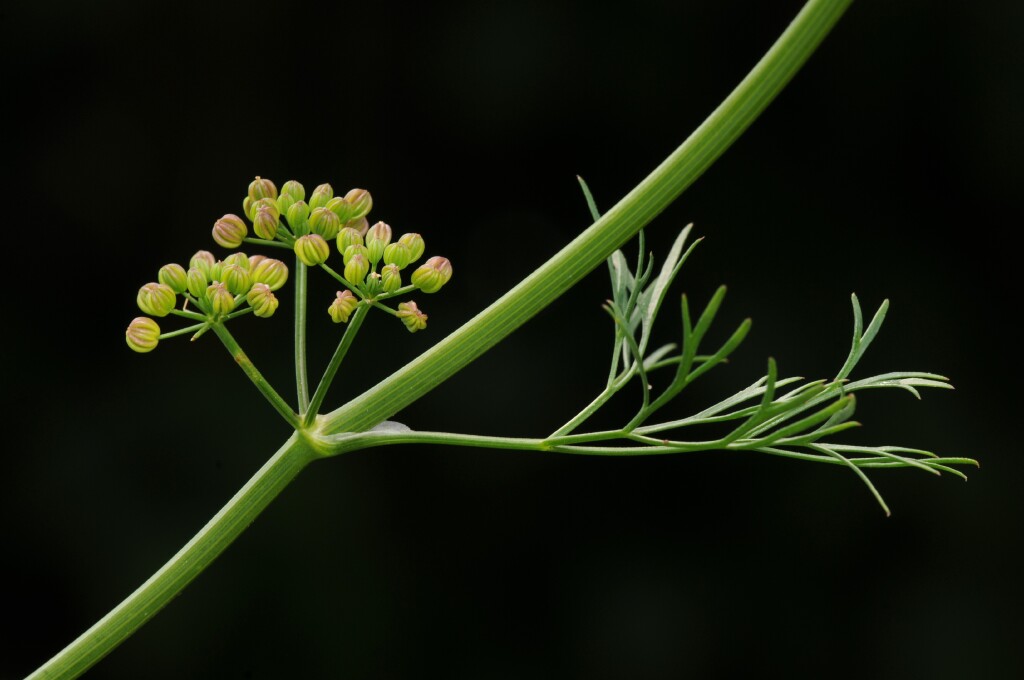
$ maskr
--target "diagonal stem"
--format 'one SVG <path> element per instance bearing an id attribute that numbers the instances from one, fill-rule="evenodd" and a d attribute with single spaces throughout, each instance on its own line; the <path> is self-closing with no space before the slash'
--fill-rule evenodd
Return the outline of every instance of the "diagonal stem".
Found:
<path id="1" fill-rule="evenodd" d="M 362 303 L 357 308 L 347 327 L 345 332 L 311 400 L 303 421 L 303 427 L 309 427 L 315 419 L 331 384 L 357 333 L 370 308 L 368 304 Z"/>
<path id="2" fill-rule="evenodd" d="M 273 388 L 251 361 L 231 334 L 222 323 L 214 323 L 211 327 L 239 366 L 263 395 L 293 429 L 297 430 L 301 429 L 301 423 L 298 416 L 281 396 Z"/>

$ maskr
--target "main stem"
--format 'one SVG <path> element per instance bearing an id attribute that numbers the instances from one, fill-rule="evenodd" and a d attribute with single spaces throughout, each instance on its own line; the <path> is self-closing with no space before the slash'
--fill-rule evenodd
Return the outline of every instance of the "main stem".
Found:
<path id="1" fill-rule="evenodd" d="M 30 676 L 30 680 L 42 679 L 73 678 L 84 672 L 117 646 L 153 616 L 221 554 L 316 455 L 306 440 L 295 433 L 201 530 L 175 555 L 133 593 L 79 637 Z"/>

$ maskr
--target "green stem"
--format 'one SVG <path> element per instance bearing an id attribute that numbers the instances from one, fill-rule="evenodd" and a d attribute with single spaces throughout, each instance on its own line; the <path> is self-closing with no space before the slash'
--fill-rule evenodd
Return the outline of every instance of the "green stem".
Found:
<path id="1" fill-rule="evenodd" d="M 296 256 L 294 331 L 294 354 L 298 408 L 299 415 L 307 412 L 309 405 L 309 390 L 306 351 L 308 268 Z"/>
<path id="2" fill-rule="evenodd" d="M 208 323 L 204 322 L 173 331 L 160 334 L 158 339 L 163 340 L 191 333 L 205 327 Z"/>
<path id="3" fill-rule="evenodd" d="M 425 353 L 355 399 L 325 416 L 324 432 L 364 431 L 404 408 L 455 374 L 563 294 L 654 218 L 707 169 L 760 114 L 802 66 L 853 0 L 809 0 L 788 28 L 739 85 L 691 136 L 645 179 L 582 234 L 505 295 Z"/>
<path id="4" fill-rule="evenodd" d="M 311 400 L 303 421 L 303 426 L 308 427 L 313 423 L 340 365 L 352 343 L 362 323 L 369 311 L 370 306 L 364 303 L 358 306 L 346 329 L 344 334 Z"/>
<path id="5" fill-rule="evenodd" d="M 294 433 L 277 452 L 194 537 L 150 578 L 115 608 L 30 676 L 30 680 L 74 678 L 87 670 L 114 649 L 160 610 L 219 555 L 296 476 L 316 456 L 308 441 Z"/>
<path id="6" fill-rule="evenodd" d="M 278 394 L 250 360 L 224 325 L 220 323 L 214 323 L 211 327 L 233 357 L 235 361 L 264 396 L 293 429 L 298 430 L 302 429 L 300 419 L 283 398 Z"/>
<path id="7" fill-rule="evenodd" d="M 244 242 L 250 244 L 292 250 L 292 245 L 288 243 L 275 240 L 269 240 L 252 237 L 248 237 L 243 239 Z"/>

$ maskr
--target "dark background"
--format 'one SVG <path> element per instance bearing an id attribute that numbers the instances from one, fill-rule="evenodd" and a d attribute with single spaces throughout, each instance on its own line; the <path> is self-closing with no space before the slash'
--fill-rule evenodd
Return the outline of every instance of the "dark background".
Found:
<path id="1" fill-rule="evenodd" d="M 951 376 L 958 391 L 926 394 L 923 404 L 902 393 L 864 394 L 855 441 L 907 444 L 982 460 L 968 484 L 904 469 L 871 474 L 895 511 L 887 520 L 855 476 L 840 468 L 725 453 L 619 461 L 435 447 L 375 449 L 316 464 L 302 474 L 225 554 L 164 611 L 89 674 L 96 678 L 637 678 L 758 676 L 912 678 L 1019 677 L 1021 543 L 1018 259 L 1024 11 L 1020 2 L 860 2 L 750 132 L 648 229 L 657 255 L 690 220 L 707 239 L 685 270 L 681 286 L 702 301 L 723 281 L 731 287 L 714 340 L 749 314 L 755 329 L 732 363 L 681 397 L 670 413 L 688 414 L 754 380 L 771 354 L 787 375 L 832 376 L 848 349 L 852 290 L 870 311 L 889 296 L 891 317 L 858 373 L 927 369 Z M 209 247 L 212 221 L 237 210 L 252 175 L 371 189 L 375 218 L 426 236 L 429 252 L 450 256 L 456 275 L 442 294 L 422 300 L 431 328 L 413 337 L 383 314 L 368 321 L 329 404 L 359 393 L 467 320 L 589 224 L 574 175 L 587 177 L 601 206 L 609 207 L 686 137 L 743 76 L 797 12 L 800 2 L 638 0 L 632 3 L 580 2 L 318 5 L 252 2 L 245 9 L 198 2 L 19 3 L 4 9 L 7 194 L 3 465 L 0 678 L 21 678 L 109 610 L 182 545 L 272 453 L 288 432 L 210 336 L 193 345 L 179 338 L 142 357 L 123 345 L 136 291 L 161 265 Z M 595 395 L 605 372 L 611 328 L 600 308 L 608 287 L 600 270 L 497 348 L 399 416 L 414 428 L 530 436 L 551 432 Z M 284 395 L 291 395 L 289 295 L 271 322 L 239 321 L 235 334 Z M 334 290 L 320 278 L 313 286 L 311 350 L 315 368 L 328 358 L 339 331 L 322 313 Z M 635 405 L 631 391 L 602 422 L 623 423 Z M 667 310 L 660 330 L 671 341 L 678 319 Z"/>

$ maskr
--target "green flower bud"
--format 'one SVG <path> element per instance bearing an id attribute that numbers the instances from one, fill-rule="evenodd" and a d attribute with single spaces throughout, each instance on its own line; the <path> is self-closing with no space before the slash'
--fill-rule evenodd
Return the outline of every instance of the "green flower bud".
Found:
<path id="1" fill-rule="evenodd" d="M 126 341 L 129 347 L 134 351 L 140 353 L 144 353 L 149 352 L 156 348 L 159 341 L 160 329 L 157 323 L 153 320 L 147 317 L 136 317 L 129 325 L 126 331 Z"/>
<path id="2" fill-rule="evenodd" d="M 255 316 L 263 318 L 268 318 L 273 315 L 279 305 L 279 301 L 267 285 L 262 283 L 257 283 L 252 286 L 246 297 L 248 304 L 253 308 Z"/>
<path id="3" fill-rule="evenodd" d="M 216 315 L 222 315 L 227 314 L 234 310 L 235 306 L 235 300 L 234 296 L 228 289 L 225 283 L 216 282 L 207 287 L 206 296 L 210 303 L 211 311 Z"/>
<path id="4" fill-rule="evenodd" d="M 399 242 L 388 245 L 383 252 L 383 259 L 386 265 L 395 265 L 399 269 L 405 268 L 412 260 L 412 252 L 406 244 Z"/>
<path id="5" fill-rule="evenodd" d="M 341 227 L 341 222 L 335 212 L 326 207 L 321 207 L 313 210 L 309 217 L 309 228 L 312 233 L 318 234 L 326 240 L 334 239 L 338 234 Z"/>
<path id="6" fill-rule="evenodd" d="M 375 271 L 370 271 L 361 287 L 368 295 L 373 296 L 381 293 L 383 289 L 381 279 L 381 275 Z"/>
<path id="7" fill-rule="evenodd" d="M 251 220 L 253 215 L 253 211 L 252 208 L 254 201 L 250 198 L 247 195 L 243 200 L 242 206 L 244 215 Z"/>
<path id="8" fill-rule="evenodd" d="M 248 258 L 248 268 L 251 273 L 256 268 L 259 263 L 269 258 L 263 255 L 258 254 Z"/>
<path id="9" fill-rule="evenodd" d="M 436 256 L 430 258 L 412 273 L 410 281 L 425 293 L 435 293 L 452 277 L 452 268 L 450 262 L 445 258 Z"/>
<path id="10" fill-rule="evenodd" d="M 353 207 L 342 197 L 334 197 L 324 206 L 335 213 L 342 224 L 353 218 Z"/>
<path id="11" fill-rule="evenodd" d="M 254 216 L 260 210 L 264 208 L 271 211 L 275 219 L 279 220 L 281 214 L 279 208 L 278 210 L 276 199 L 265 198 L 254 202 L 251 206 L 251 210 Z"/>
<path id="12" fill-rule="evenodd" d="M 248 197 L 254 202 L 264 198 L 275 199 L 278 197 L 278 192 L 276 187 L 271 180 L 262 178 L 258 176 L 249 184 L 248 191 Z"/>
<path id="13" fill-rule="evenodd" d="M 288 210 L 297 200 L 289 194 L 283 193 L 275 200 L 275 205 L 281 215 L 286 215 Z"/>
<path id="14" fill-rule="evenodd" d="M 238 216 L 231 214 L 227 214 L 215 222 L 212 232 L 212 235 L 215 242 L 225 248 L 236 248 L 242 243 L 248 232 L 245 222 Z"/>
<path id="15" fill-rule="evenodd" d="M 401 280 L 400 267 L 395 264 L 388 264 L 381 269 L 381 280 L 383 292 L 392 293 L 402 287 Z"/>
<path id="16" fill-rule="evenodd" d="M 369 213 L 372 207 L 372 198 L 369 192 L 364 189 L 355 188 L 346 193 L 345 199 L 352 207 L 353 212 L 350 219 L 363 218 Z"/>
<path id="17" fill-rule="evenodd" d="M 325 183 L 317 186 L 314 190 L 310 198 L 309 204 L 312 210 L 320 207 L 325 207 L 330 200 L 334 197 L 333 189 L 330 184 Z"/>
<path id="18" fill-rule="evenodd" d="M 345 226 L 353 229 L 359 233 L 361 238 L 368 232 L 369 224 L 365 217 L 361 217 L 359 218 L 350 220 L 344 224 Z"/>
<path id="19" fill-rule="evenodd" d="M 222 277 L 225 284 L 232 295 L 240 295 L 248 293 L 252 285 L 251 277 L 248 271 L 236 264 L 231 264 L 223 267 Z"/>
<path id="20" fill-rule="evenodd" d="M 269 208 L 264 205 L 256 208 L 253 218 L 253 229 L 255 234 L 260 238 L 269 240 L 273 240 L 277 233 L 279 222 L 279 215 L 276 211 Z M 232 247 L 237 247 L 240 243 Z"/>
<path id="21" fill-rule="evenodd" d="M 177 294 L 183 294 L 187 288 L 186 282 L 187 276 L 185 269 L 181 265 L 172 263 L 162 266 L 158 273 L 158 282 L 168 286 Z"/>
<path id="22" fill-rule="evenodd" d="M 211 268 L 216 261 L 215 257 L 209 251 L 201 250 L 195 253 L 190 260 L 189 265 L 190 268 L 199 268 L 208 279 L 212 280 L 209 274 Z"/>
<path id="23" fill-rule="evenodd" d="M 290 195 L 294 202 L 292 203 L 305 200 L 305 190 L 302 184 L 295 180 L 289 180 L 281 187 L 281 195 Z"/>
<path id="24" fill-rule="evenodd" d="M 397 317 L 403 322 L 409 331 L 413 333 L 426 328 L 428 316 L 418 309 L 417 304 L 413 301 L 398 304 Z"/>
<path id="25" fill-rule="evenodd" d="M 310 215 L 310 207 L 303 201 L 301 200 L 294 203 L 288 210 L 286 216 L 289 225 L 295 235 L 300 236 L 309 232 L 308 219 Z"/>
<path id="26" fill-rule="evenodd" d="M 208 269 L 207 275 L 211 281 L 222 281 L 223 261 L 217 260 Z"/>
<path id="27" fill-rule="evenodd" d="M 318 234 L 308 234 L 297 239 L 294 244 L 293 249 L 299 259 L 308 266 L 316 266 L 326 261 L 330 253 L 330 249 L 326 241 Z"/>
<path id="28" fill-rule="evenodd" d="M 176 304 L 176 294 L 170 286 L 159 283 L 149 283 L 141 287 L 137 295 L 137 306 L 145 313 L 153 316 L 162 317 L 167 316 Z"/>
<path id="29" fill-rule="evenodd" d="M 375 264 L 380 260 L 386 247 L 390 244 L 392 236 L 392 230 L 390 226 L 383 222 L 379 221 L 369 228 L 365 236 L 365 242 L 369 255 L 369 260 Z"/>
<path id="30" fill-rule="evenodd" d="M 410 262 L 415 262 L 422 256 L 425 249 L 425 244 L 423 238 L 417 233 L 408 233 L 402 235 L 397 242 L 405 244 L 409 248 L 411 253 Z"/>
<path id="31" fill-rule="evenodd" d="M 251 267 L 250 259 L 248 257 L 244 252 L 238 252 L 232 253 L 225 257 L 223 261 L 223 266 L 233 265 L 237 265 L 243 268 L 244 270 L 249 271 Z"/>
<path id="32" fill-rule="evenodd" d="M 347 247 L 343 254 L 344 263 L 347 265 L 351 258 L 356 255 L 359 255 L 368 260 L 368 251 L 365 246 L 360 243 Z"/>
<path id="33" fill-rule="evenodd" d="M 351 245 L 362 245 L 363 238 L 358 231 L 350 227 L 345 227 L 340 230 L 337 235 L 337 245 L 339 252 L 344 253 Z"/>
<path id="34" fill-rule="evenodd" d="M 196 298 L 202 298 L 205 293 L 206 289 L 210 282 L 203 270 L 197 267 L 192 267 L 187 271 L 186 285 L 189 293 Z"/>
<path id="35" fill-rule="evenodd" d="M 262 258 L 254 264 L 253 263 L 257 256 L 253 256 L 250 260 L 251 267 L 250 272 L 253 281 L 257 283 L 264 283 L 273 291 L 279 290 L 286 283 L 289 274 L 288 269 L 284 262 L 276 259 L 258 256 Z"/>
<path id="36" fill-rule="evenodd" d="M 370 269 L 369 263 L 364 255 L 357 253 L 347 259 L 344 270 L 344 278 L 354 285 L 360 285 Z"/>
<path id="37" fill-rule="evenodd" d="M 328 308 L 328 313 L 335 323 L 347 323 L 350 315 L 356 310 L 359 300 L 348 290 L 336 292 L 336 298 Z"/>

